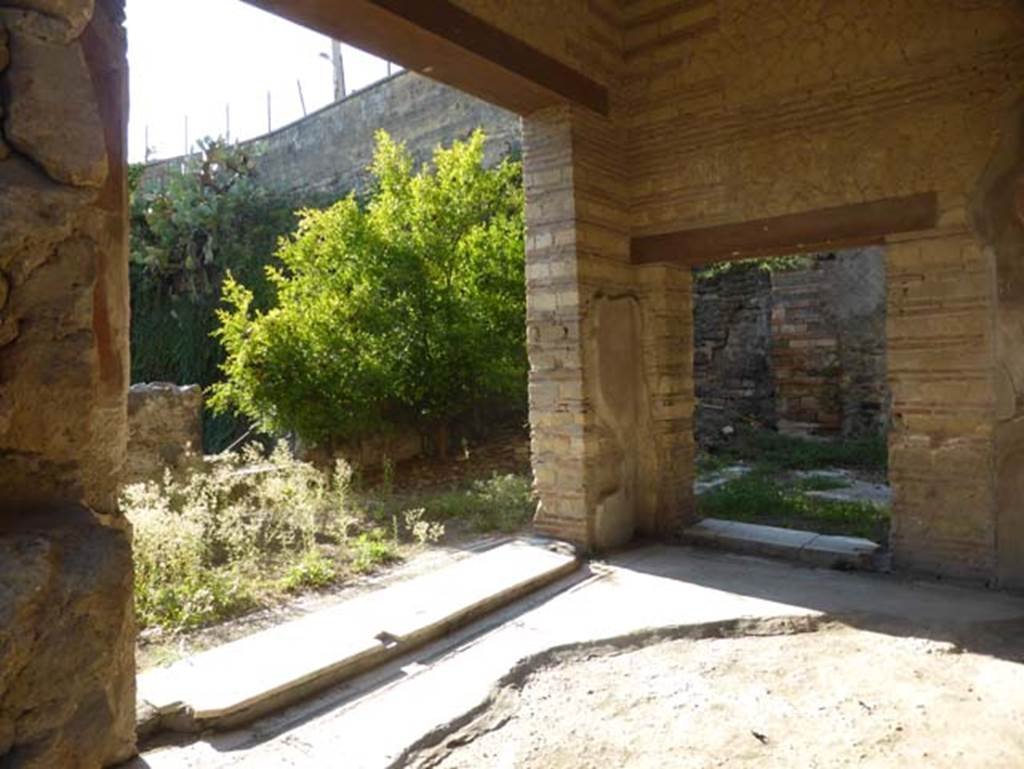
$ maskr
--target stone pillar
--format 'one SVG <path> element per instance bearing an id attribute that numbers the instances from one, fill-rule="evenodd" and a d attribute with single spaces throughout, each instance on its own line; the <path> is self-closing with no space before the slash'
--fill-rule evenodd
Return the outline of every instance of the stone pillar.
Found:
<path id="1" fill-rule="evenodd" d="M 892 425 L 889 442 L 889 476 L 893 491 L 892 548 L 896 567 L 988 580 L 995 573 L 995 537 L 993 451 L 995 397 L 993 387 L 995 274 L 992 259 L 971 235 L 951 233 L 890 244 L 887 253 L 887 321 L 888 375 L 892 399 Z"/>
<path id="2" fill-rule="evenodd" d="M 1022 94 L 1008 112 L 998 146 L 979 183 L 974 201 L 973 222 L 994 265 L 995 281 L 994 381 L 995 421 L 993 454 L 997 576 L 1000 585 L 1024 590 L 1024 98 Z"/>
<path id="3" fill-rule="evenodd" d="M 540 532 L 579 543 L 590 550 L 624 545 L 638 533 L 665 536 L 677 531 L 680 522 L 692 514 L 692 320 L 690 272 L 668 267 L 635 268 L 629 264 L 629 218 L 622 134 L 610 121 L 564 106 L 537 113 L 524 121 L 524 174 L 527 196 L 527 316 L 530 363 L 530 401 L 535 488 L 540 500 L 535 523 Z"/>
<path id="4" fill-rule="evenodd" d="M 0 0 L 0 362 L 0 765 L 22 767 L 98 767 L 126 758 L 134 751 L 134 676 L 130 532 L 116 509 L 116 489 L 125 454 L 128 308 L 125 143 L 127 80 L 122 0 Z"/>
<path id="5" fill-rule="evenodd" d="M 1019 99 L 1006 117 L 999 143 L 975 186 L 963 228 L 893 243 L 888 250 L 888 366 L 893 399 L 893 428 L 890 438 L 890 478 L 894 491 L 892 544 L 896 566 L 985 580 L 999 586 L 1024 589 L 1024 99 Z"/>

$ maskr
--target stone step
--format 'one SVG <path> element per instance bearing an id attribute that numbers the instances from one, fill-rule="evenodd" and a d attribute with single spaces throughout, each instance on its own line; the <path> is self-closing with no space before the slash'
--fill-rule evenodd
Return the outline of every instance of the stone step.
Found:
<path id="1" fill-rule="evenodd" d="M 580 563 L 572 549 L 560 543 L 516 540 L 420 577 L 367 594 L 140 675 L 137 680 L 141 735 L 161 731 L 191 732 L 237 726 L 302 699 L 319 690 L 363 672 L 507 604 L 577 569 Z"/>
<path id="2" fill-rule="evenodd" d="M 712 518 L 706 518 L 684 531 L 684 537 L 689 543 L 749 554 L 784 558 L 827 568 L 844 568 L 874 571 L 881 546 L 870 540 L 853 537 L 825 535 L 806 531 Z"/>

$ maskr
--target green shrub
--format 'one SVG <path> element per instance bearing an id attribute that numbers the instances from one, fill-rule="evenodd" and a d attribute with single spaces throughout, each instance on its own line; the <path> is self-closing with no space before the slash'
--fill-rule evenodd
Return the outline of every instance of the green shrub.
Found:
<path id="1" fill-rule="evenodd" d="M 158 182 L 147 181 L 139 166 L 133 168 L 130 203 L 131 245 L 130 273 L 132 314 L 131 335 L 132 382 L 167 381 L 208 386 L 219 378 L 219 366 L 224 362 L 223 350 L 210 336 L 217 326 L 216 312 L 221 303 L 221 285 L 227 269 L 252 289 L 255 307 L 266 307 L 270 294 L 263 270 L 272 262 L 278 239 L 295 228 L 294 204 L 264 190 L 254 181 L 252 159 L 224 142 L 207 139 L 200 142 L 201 152 L 190 159 L 183 173 L 172 172 Z M 203 438 L 207 451 L 218 452 L 244 432 L 249 422 L 226 415 L 206 415 Z"/>
<path id="2" fill-rule="evenodd" d="M 519 164 L 508 160 L 489 170 L 483 166 L 484 135 L 478 131 L 469 141 L 436 151 L 432 165 L 414 173 L 409 153 L 381 132 L 372 168 L 376 186 L 364 207 L 352 196 L 322 211 L 304 211 L 297 233 L 282 244 L 277 255 L 282 266 L 267 269 L 275 296 L 272 308 L 260 311 L 253 289 L 238 278 L 227 278 L 217 337 L 225 349 L 224 381 L 213 385 L 212 407 L 249 418 L 269 433 L 295 432 L 311 443 L 329 445 L 333 440 L 354 438 L 387 424 L 432 425 L 440 454 L 447 450 L 447 426 L 482 403 L 524 401 L 526 376 L 523 199 Z"/>
<path id="3" fill-rule="evenodd" d="M 328 584 L 339 572 L 317 547 L 320 540 L 342 545 L 358 528 L 358 521 L 349 506 L 347 468 L 341 465 L 332 476 L 296 459 L 281 445 L 266 459 L 254 448 L 222 457 L 210 467 L 177 480 L 168 473 L 163 481 L 138 484 L 125 488 L 120 502 L 135 530 L 136 610 L 140 627 L 157 626 L 172 630 L 190 629 L 249 610 L 273 589 L 273 573 L 283 570 L 285 588 Z"/>
<path id="4" fill-rule="evenodd" d="M 375 528 L 358 536 L 352 543 L 352 554 L 351 567 L 355 573 L 366 573 L 374 570 L 381 565 L 389 563 L 399 559 L 399 553 L 396 542 L 389 540 L 386 530 L 381 528 Z"/>
<path id="5" fill-rule="evenodd" d="M 308 588 L 323 588 L 335 582 L 339 576 L 339 570 L 337 564 L 318 550 L 312 549 L 303 552 L 298 561 L 288 567 L 282 580 L 282 585 L 287 592 L 295 592 Z"/>

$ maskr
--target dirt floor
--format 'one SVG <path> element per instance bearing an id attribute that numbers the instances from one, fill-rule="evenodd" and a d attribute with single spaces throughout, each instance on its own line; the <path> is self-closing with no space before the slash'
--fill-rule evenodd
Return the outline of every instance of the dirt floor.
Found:
<path id="1" fill-rule="evenodd" d="M 1011 769 L 1024 766 L 1024 665 L 990 656 L 962 652 L 948 643 L 860 631 L 837 624 L 812 632 L 766 636 L 664 641 L 636 649 L 593 648 L 574 652 L 511 680 L 497 690 L 489 708 L 466 726 L 444 738 L 436 747 L 414 755 L 406 765 L 450 769 L 610 769 L 676 769 L 719 767 L 734 769 L 799 769 L 815 767 L 927 767 L 931 769 Z"/>

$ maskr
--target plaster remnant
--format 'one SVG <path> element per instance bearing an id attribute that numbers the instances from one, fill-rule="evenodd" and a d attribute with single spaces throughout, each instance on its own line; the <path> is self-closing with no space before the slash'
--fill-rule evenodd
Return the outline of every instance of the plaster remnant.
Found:
<path id="1" fill-rule="evenodd" d="M 107 178 L 108 162 L 102 118 L 97 105 L 91 77 L 79 42 L 63 45 L 44 42 L 25 34 L 14 34 L 11 39 L 11 63 L 5 77 L 7 97 L 4 131 L 7 140 L 14 149 L 36 162 L 56 181 L 77 186 L 100 187 Z"/>

